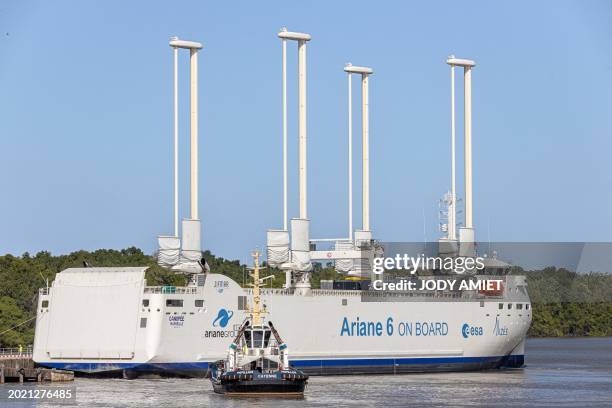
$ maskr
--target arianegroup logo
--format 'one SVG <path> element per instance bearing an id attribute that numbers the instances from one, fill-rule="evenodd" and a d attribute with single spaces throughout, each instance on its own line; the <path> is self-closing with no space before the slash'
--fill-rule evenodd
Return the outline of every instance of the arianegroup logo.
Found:
<path id="1" fill-rule="evenodd" d="M 218 327 L 225 328 L 228 324 L 233 315 L 233 311 L 224 309 L 225 308 L 221 308 L 213 322 L 213 327 Z"/>

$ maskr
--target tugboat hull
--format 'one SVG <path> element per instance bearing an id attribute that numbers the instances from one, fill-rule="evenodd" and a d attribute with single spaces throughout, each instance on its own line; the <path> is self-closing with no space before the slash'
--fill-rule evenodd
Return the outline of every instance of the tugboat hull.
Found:
<path id="1" fill-rule="evenodd" d="M 300 381 L 271 380 L 269 381 L 239 381 L 231 383 L 221 384 L 213 384 L 213 388 L 215 393 L 231 396 L 303 396 L 306 384 L 306 380 Z"/>
<path id="2" fill-rule="evenodd" d="M 212 379 L 213 389 L 215 393 L 228 395 L 255 396 L 303 396 L 308 379 L 308 375 L 298 370 L 285 370 L 273 373 L 261 373 L 257 371 L 250 371 L 241 370 L 226 372 Z"/>

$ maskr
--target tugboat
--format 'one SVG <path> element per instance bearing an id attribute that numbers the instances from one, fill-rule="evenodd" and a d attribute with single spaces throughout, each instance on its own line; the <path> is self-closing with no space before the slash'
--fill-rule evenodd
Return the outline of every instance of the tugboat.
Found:
<path id="1" fill-rule="evenodd" d="M 229 346 L 227 358 L 211 364 L 211 381 L 215 393 L 227 395 L 250 396 L 281 396 L 302 397 L 308 380 L 308 375 L 299 370 L 290 367 L 287 344 L 283 342 L 277 330 L 269 319 L 265 323 L 263 315 L 268 313 L 261 307 L 260 286 L 264 279 L 260 279 L 259 252 L 255 250 L 252 254 L 254 261 L 254 266 L 250 275 L 253 279 L 253 285 L 251 307 L 246 318 L 234 340 Z"/>

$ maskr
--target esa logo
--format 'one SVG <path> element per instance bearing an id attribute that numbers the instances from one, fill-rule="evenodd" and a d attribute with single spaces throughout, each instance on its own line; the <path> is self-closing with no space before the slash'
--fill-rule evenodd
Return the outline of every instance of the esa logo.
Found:
<path id="1" fill-rule="evenodd" d="M 471 336 L 482 336 L 484 333 L 483 328 L 479 326 L 470 326 L 469 324 L 465 323 L 464 323 L 461 330 L 462 335 L 465 339 Z"/>

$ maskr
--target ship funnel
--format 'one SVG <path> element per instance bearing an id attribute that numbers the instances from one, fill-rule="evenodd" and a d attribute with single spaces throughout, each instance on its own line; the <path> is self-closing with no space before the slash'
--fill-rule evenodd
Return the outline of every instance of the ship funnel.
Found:
<path id="1" fill-rule="evenodd" d="M 451 66 L 451 111 L 452 157 L 452 179 L 451 183 L 452 187 L 451 196 L 452 203 L 449 209 L 449 232 L 448 236 L 452 240 L 456 239 L 455 227 L 456 223 L 455 167 L 455 123 L 454 100 L 454 67 L 463 67 L 464 73 L 464 175 L 465 179 L 464 183 L 465 199 L 464 197 L 465 213 L 465 222 L 463 227 L 459 231 L 459 240 L 460 244 L 459 253 L 460 256 L 473 256 L 475 252 L 474 243 L 473 212 L 472 187 L 472 105 L 471 76 L 472 68 L 476 65 L 474 61 L 465 59 L 461 59 L 451 56 L 446 60 L 447 64 Z"/>

